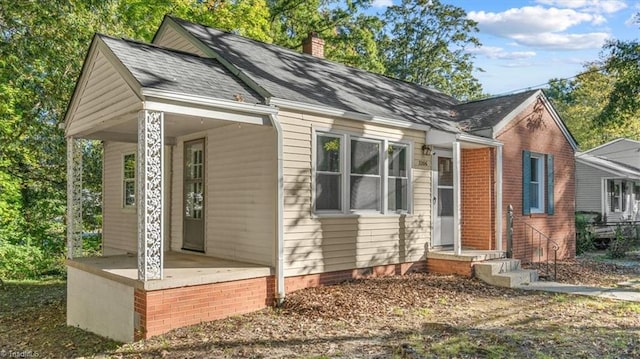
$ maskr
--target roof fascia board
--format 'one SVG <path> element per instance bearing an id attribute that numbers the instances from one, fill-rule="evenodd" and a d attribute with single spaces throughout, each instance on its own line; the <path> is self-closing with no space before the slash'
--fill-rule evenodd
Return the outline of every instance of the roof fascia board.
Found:
<path id="1" fill-rule="evenodd" d="M 218 119 L 222 120 L 252 124 L 257 125 L 266 125 L 270 124 L 267 114 L 246 113 L 210 106 L 197 106 L 191 103 L 176 101 L 172 101 L 164 99 L 148 99 L 143 102 L 143 109 L 151 111 L 158 111 L 197 117 Z"/>
<path id="2" fill-rule="evenodd" d="M 270 93 L 251 78 L 245 74 L 237 67 L 208 46 L 194 35 L 172 19 L 172 18 L 166 15 L 159 29 L 154 36 L 153 42 L 154 41 L 161 36 L 159 36 L 160 31 L 165 32 L 167 27 L 169 27 L 176 31 L 205 54 L 210 57 L 215 59 L 221 63 L 224 67 L 248 86 L 259 94 L 265 99 L 271 97 Z"/>
<path id="3" fill-rule="evenodd" d="M 268 103 L 268 104 L 288 109 L 312 113 L 322 115 L 337 117 L 371 123 L 401 128 L 406 128 L 424 131 L 429 131 L 432 127 L 428 125 L 418 124 L 386 117 L 375 116 L 338 109 L 330 107 L 299 102 L 278 98 L 270 97 Z"/>
<path id="4" fill-rule="evenodd" d="M 265 115 L 275 114 L 279 111 L 275 107 L 258 104 L 251 104 L 242 102 L 192 95 L 145 88 L 141 90 L 145 100 L 146 101 L 152 100 L 158 102 L 167 101 L 171 101 L 210 108 L 227 110 L 252 114 Z"/>
<path id="5" fill-rule="evenodd" d="M 615 164 L 611 164 L 611 167 L 604 166 L 604 165 L 592 162 L 584 158 L 576 157 L 576 162 L 598 169 L 619 177 L 624 177 L 629 178 L 640 179 L 640 172 L 636 172 L 632 170 L 622 168 Z"/>
<path id="6" fill-rule="evenodd" d="M 492 139 L 473 135 L 469 134 L 461 133 L 456 135 L 457 140 L 464 142 L 467 142 L 482 145 L 494 147 L 501 147 L 503 146 L 502 142 Z"/>

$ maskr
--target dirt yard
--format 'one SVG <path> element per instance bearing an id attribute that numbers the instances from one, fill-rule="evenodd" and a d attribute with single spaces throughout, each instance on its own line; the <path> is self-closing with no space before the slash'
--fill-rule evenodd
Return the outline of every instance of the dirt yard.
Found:
<path id="1" fill-rule="evenodd" d="M 9 357 L 9 353 L 37 353 L 38 357 L 105 356 L 119 358 L 186 358 L 199 357 L 232 358 L 244 357 L 261 358 L 422 358 L 445 357 L 474 358 L 640 358 L 640 303 L 624 302 L 595 298 L 522 291 L 491 287 L 474 279 L 426 274 L 413 274 L 408 276 L 373 279 L 344 283 L 340 285 L 303 290 L 289 295 L 284 307 L 197 325 L 172 331 L 168 334 L 132 344 L 119 344 L 64 325 L 65 307 L 64 282 L 58 281 L 31 283 L 8 282 L 0 292 L 0 358 Z M 620 266 L 592 260 L 562 262 L 558 271 L 560 281 L 583 284 L 612 285 L 640 276 L 638 266 Z"/>

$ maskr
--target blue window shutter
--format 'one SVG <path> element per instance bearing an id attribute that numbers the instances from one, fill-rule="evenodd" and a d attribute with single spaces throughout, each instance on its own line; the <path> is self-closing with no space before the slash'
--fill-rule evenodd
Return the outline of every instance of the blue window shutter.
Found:
<path id="1" fill-rule="evenodd" d="M 523 203 L 522 211 L 523 215 L 530 215 L 530 189 L 531 167 L 531 152 L 524 150 L 523 153 L 523 163 L 522 165 L 523 171 L 522 175 L 523 181 L 522 195 Z"/>
<path id="2" fill-rule="evenodd" d="M 554 162 L 553 155 L 549 154 L 547 157 L 546 169 L 547 181 L 547 214 L 554 215 Z"/>

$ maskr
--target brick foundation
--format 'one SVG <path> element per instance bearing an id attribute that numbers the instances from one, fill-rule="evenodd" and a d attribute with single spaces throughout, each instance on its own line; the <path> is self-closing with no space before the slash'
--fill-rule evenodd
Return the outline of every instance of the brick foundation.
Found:
<path id="1" fill-rule="evenodd" d="M 448 274 L 456 274 L 468 277 L 473 277 L 472 265 L 476 262 L 468 261 L 448 260 L 444 259 L 432 258 L 428 258 L 426 261 L 427 271 L 431 273 Z"/>
<path id="2" fill-rule="evenodd" d="M 162 334 L 172 329 L 255 311 L 274 304 L 275 300 L 275 276 L 266 277 L 159 290 L 149 291 L 134 289 L 134 307 L 136 319 L 135 341 Z M 354 279 L 399 275 L 403 275 L 412 272 L 423 272 L 427 270 L 425 261 L 420 261 L 349 270 L 290 277 L 285 278 L 285 286 L 287 293 L 306 288 L 335 284 Z"/>

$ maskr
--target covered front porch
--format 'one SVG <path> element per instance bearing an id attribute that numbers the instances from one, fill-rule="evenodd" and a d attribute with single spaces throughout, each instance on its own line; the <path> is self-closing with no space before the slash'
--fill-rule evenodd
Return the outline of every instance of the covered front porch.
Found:
<path id="1" fill-rule="evenodd" d="M 95 36 L 65 119 L 68 167 L 67 262 L 67 323 L 124 342 L 156 335 L 178 327 L 259 309 L 274 302 L 276 297 L 277 243 L 277 130 L 273 117 L 277 109 L 262 104 L 261 96 L 242 85 L 216 61 L 129 41 Z M 82 154 L 86 140 L 100 140 L 103 144 L 103 257 L 82 258 Z"/>
<path id="2" fill-rule="evenodd" d="M 432 191 L 433 195 L 432 218 L 432 245 L 426 255 L 429 272 L 454 273 L 469 276 L 473 275 L 473 265 L 479 262 L 505 257 L 502 238 L 503 229 L 502 198 L 502 144 L 492 139 L 465 134 L 448 133 L 431 129 L 427 134 L 426 142 L 432 145 Z"/>

